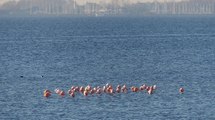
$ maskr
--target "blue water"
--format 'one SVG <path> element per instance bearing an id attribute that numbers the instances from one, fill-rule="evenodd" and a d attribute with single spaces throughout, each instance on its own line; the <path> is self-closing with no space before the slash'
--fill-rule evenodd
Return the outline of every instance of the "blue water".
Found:
<path id="1" fill-rule="evenodd" d="M 107 18 L 103 17 L 93 18 L 71 18 L 67 17 L 53 18 L 0 18 L 0 120 L 31 120 L 98 119 L 143 119 L 147 120 L 160 119 L 165 120 L 172 119 L 193 120 L 200 119 L 215 120 L 215 101 L 215 38 L 215 17 L 203 16 L 205 17 L 155 17 L 133 18 L 119 17 Z M 156 84 L 157 88 L 154 94 L 149 95 L 144 92 L 108 95 L 106 94 L 84 97 L 78 93 L 74 99 L 67 95 L 62 98 L 55 94 L 47 99 L 43 97 L 43 89 L 49 89 L 52 91 L 56 88 L 67 90 L 73 85 L 85 86 L 89 84 L 93 86 L 102 86 L 110 82 L 115 88 L 117 84 L 123 84 L 139 86 L 143 84 L 151 85 Z M 177 90 L 181 87 L 184 87 L 185 93 L 180 95 Z"/>

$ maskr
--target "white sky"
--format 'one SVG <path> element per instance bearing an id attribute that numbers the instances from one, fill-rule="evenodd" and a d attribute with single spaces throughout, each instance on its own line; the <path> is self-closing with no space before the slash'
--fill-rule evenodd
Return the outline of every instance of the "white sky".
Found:
<path id="1" fill-rule="evenodd" d="M 0 0 L 0 5 L 6 2 L 11 1 L 19 1 L 17 0 Z"/>
<path id="2" fill-rule="evenodd" d="M 111 1 L 115 1 L 113 0 L 75 0 L 78 2 L 76 3 L 83 4 L 87 2 L 94 2 L 98 3 L 101 2 L 110 3 Z M 180 1 L 182 0 L 121 0 L 124 1 L 128 1 L 133 3 L 140 2 L 150 2 L 157 1 L 161 2 L 166 1 L 177 1 L 175 2 Z"/>
<path id="3" fill-rule="evenodd" d="M 78 2 L 76 3 L 83 4 L 87 2 L 94 2 L 98 3 L 102 1 L 103 2 L 109 3 L 113 0 L 75 0 Z M 122 0 L 125 1 L 129 1 L 133 3 L 140 2 L 146 2 L 159 1 L 159 2 L 166 1 L 182 1 L 180 0 Z M 18 0 L 0 0 L 0 5 L 6 2 L 11 1 L 20 1 Z"/>

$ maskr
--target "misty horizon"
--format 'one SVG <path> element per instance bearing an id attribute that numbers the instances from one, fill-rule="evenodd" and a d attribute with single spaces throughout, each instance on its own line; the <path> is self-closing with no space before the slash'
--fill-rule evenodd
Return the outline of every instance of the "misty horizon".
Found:
<path id="1" fill-rule="evenodd" d="M 104 0 L 48 0 L 4 0 L 0 2 L 0 15 L 28 15 L 33 16 L 31 15 L 41 16 L 48 15 L 57 16 L 61 15 L 78 16 L 106 16 L 135 15 L 139 16 L 144 15 L 211 15 L 215 14 L 215 0 L 204 0 L 206 1 L 198 0 Z"/>
<path id="2" fill-rule="evenodd" d="M 172 2 L 172 1 L 176 2 L 185 1 L 190 1 L 188 0 L 120 0 L 123 2 L 134 3 L 138 3 L 139 1 L 139 3 L 154 2 Z M 81 5 L 88 3 L 98 3 L 96 4 L 101 3 L 110 3 L 116 0 L 76 0 L 77 3 Z M 1 0 L 0 3 L 0 5 L 4 4 L 8 2 L 13 2 L 26 1 L 26 0 Z M 68 0 L 63 0 L 66 1 L 70 1 Z M 32 0 L 28 0 L 27 1 L 31 1 Z"/>

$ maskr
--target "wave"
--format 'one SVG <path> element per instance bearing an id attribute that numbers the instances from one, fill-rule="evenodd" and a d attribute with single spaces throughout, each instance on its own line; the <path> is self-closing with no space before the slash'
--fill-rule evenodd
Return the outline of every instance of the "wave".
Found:
<path id="1" fill-rule="evenodd" d="M 83 35 L 85 36 L 80 35 L 72 36 L 74 35 L 59 36 L 55 36 L 35 37 L 16 37 L 18 36 L 10 37 L 1 37 L 0 39 L 0 43 L 6 43 L 23 42 L 28 42 L 30 38 L 33 41 L 30 41 L 30 42 L 34 41 L 37 42 L 41 42 L 64 41 L 69 41 L 67 40 L 77 41 L 84 40 L 90 38 L 99 38 L 101 41 L 102 37 L 104 39 L 109 39 L 126 38 L 130 38 L 135 39 L 133 38 L 138 38 L 145 37 L 143 38 L 149 37 L 156 38 L 177 37 L 181 37 L 185 38 L 190 37 L 208 37 L 212 38 L 215 37 L 215 34 L 200 34 L 196 33 L 198 34 L 153 34 L 145 35 L 147 34 L 128 35 L 130 34 L 124 35 Z M 78 38 L 84 38 L 82 39 L 76 39 Z"/>

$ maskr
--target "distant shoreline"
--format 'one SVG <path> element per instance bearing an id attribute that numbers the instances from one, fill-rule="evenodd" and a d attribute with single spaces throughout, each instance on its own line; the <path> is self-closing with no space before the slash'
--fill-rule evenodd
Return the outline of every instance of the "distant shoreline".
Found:
<path id="1" fill-rule="evenodd" d="M 112 15 L 106 16 L 91 16 L 79 15 L 75 16 L 71 15 L 17 15 L 13 14 L 15 15 L 0 15 L 0 18 L 24 18 L 22 17 L 27 18 L 122 18 L 120 17 L 125 18 L 137 18 L 152 17 L 171 17 L 169 18 L 174 17 L 215 17 L 215 14 L 206 14 L 194 15 L 196 14 L 192 15 L 185 14 L 181 15 L 166 15 L 168 14 L 164 15 L 143 15 L 139 16 L 135 15 L 116 15 L 110 16 Z"/>

